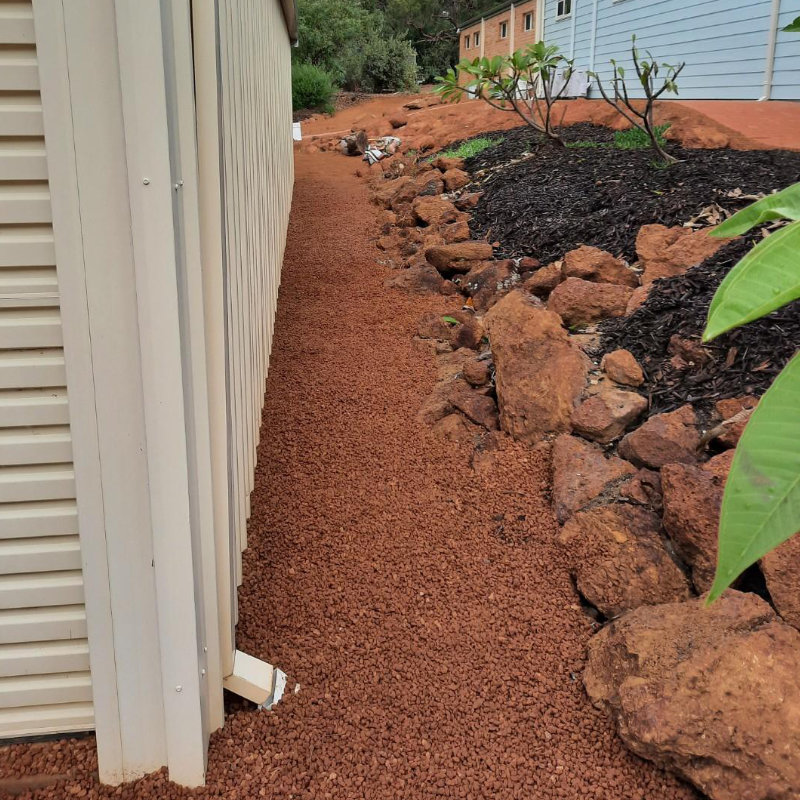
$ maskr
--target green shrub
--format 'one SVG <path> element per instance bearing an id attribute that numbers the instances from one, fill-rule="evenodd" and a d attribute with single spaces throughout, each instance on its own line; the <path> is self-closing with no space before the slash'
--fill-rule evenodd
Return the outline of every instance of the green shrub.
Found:
<path id="1" fill-rule="evenodd" d="M 292 67 L 292 100 L 293 110 L 306 109 L 320 109 L 328 111 L 332 110 L 332 100 L 335 89 L 331 76 L 324 70 L 310 63 L 295 63 Z"/>
<path id="2" fill-rule="evenodd" d="M 359 88 L 365 91 L 376 93 L 390 91 L 411 90 L 415 88 L 417 81 L 416 53 L 408 41 L 394 36 L 386 38 L 375 35 L 368 40 L 361 51 L 363 55 Z"/>
<path id="3" fill-rule="evenodd" d="M 299 44 L 293 51 L 293 60 L 297 63 L 311 63 L 324 69 L 336 84 L 348 90 L 372 92 L 407 90 L 415 88 L 417 80 L 416 52 L 408 40 L 398 35 L 394 35 L 387 25 L 384 13 L 378 9 L 368 8 L 358 0 L 298 0 Z"/>
<path id="4" fill-rule="evenodd" d="M 614 137 L 614 144 L 617 149 L 646 149 L 651 147 L 651 140 L 649 135 L 646 131 L 636 127 L 615 132 Z M 658 144 L 662 147 L 666 144 L 666 140 L 664 136 L 665 132 L 669 128 L 669 124 L 660 125 L 654 126 L 653 130 Z"/>

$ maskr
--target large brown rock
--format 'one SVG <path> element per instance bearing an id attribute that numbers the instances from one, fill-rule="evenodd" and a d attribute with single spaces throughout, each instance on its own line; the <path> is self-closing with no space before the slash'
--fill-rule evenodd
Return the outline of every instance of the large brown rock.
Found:
<path id="1" fill-rule="evenodd" d="M 635 387 L 640 386 L 644 381 L 644 375 L 642 369 L 631 352 L 625 349 L 618 349 L 604 355 L 601 362 L 601 367 L 609 378 L 619 384 Z"/>
<path id="2" fill-rule="evenodd" d="M 482 320 L 476 317 L 472 316 L 457 324 L 451 328 L 449 340 L 451 345 L 454 349 L 466 348 L 474 350 L 480 349 L 484 332 Z"/>
<path id="3" fill-rule="evenodd" d="M 692 463 L 697 461 L 697 449 L 700 443 L 700 438 L 696 427 L 697 421 L 695 413 L 690 405 L 685 405 L 674 411 L 651 416 L 644 424 L 624 437 L 619 446 L 619 455 L 637 465 L 657 469 L 668 463 Z"/>
<path id="4" fill-rule="evenodd" d="M 626 307 L 626 315 L 631 315 L 643 305 L 647 301 L 650 290 L 650 284 L 645 286 L 640 286 L 634 290 L 630 298 Z"/>
<path id="5" fill-rule="evenodd" d="M 724 481 L 710 471 L 692 464 L 666 464 L 661 471 L 661 478 L 664 513 L 664 526 L 679 556 L 690 567 L 694 586 L 701 592 L 710 589 L 715 572 L 719 516 L 724 486 Z"/>
<path id="6" fill-rule="evenodd" d="M 584 245 L 567 253 L 564 257 L 562 265 L 562 271 L 565 278 L 573 277 L 592 282 L 619 284 L 631 287 L 638 287 L 639 283 L 638 275 L 628 267 L 624 261 L 615 257 L 610 253 L 595 247 Z"/>
<path id="7" fill-rule="evenodd" d="M 405 205 L 411 203 L 416 197 L 433 196 L 440 194 L 444 191 L 444 183 L 441 175 L 438 171 L 430 170 L 408 179 L 404 177 L 397 179 L 397 190 L 391 197 L 389 203 L 392 209 L 397 211 Z"/>
<path id="8" fill-rule="evenodd" d="M 748 395 L 735 398 L 730 398 L 719 401 L 715 404 L 715 408 L 722 418 L 722 423 L 716 428 L 713 440 L 724 447 L 735 448 L 758 402 L 757 398 Z"/>
<path id="9" fill-rule="evenodd" d="M 446 294 L 453 293 L 447 290 L 447 283 L 455 290 L 452 283 L 445 281 L 436 269 L 427 263 L 423 265 L 416 265 L 403 270 L 386 281 L 386 286 L 390 288 L 401 288 L 412 292 L 421 293 L 436 292 Z"/>
<path id="10" fill-rule="evenodd" d="M 437 225 L 443 223 L 455 222 L 461 215 L 450 201 L 438 196 L 416 197 L 412 203 L 412 208 L 418 221 L 426 225 Z"/>
<path id="11" fill-rule="evenodd" d="M 456 273 L 466 273 L 474 266 L 474 262 L 492 259 L 492 247 L 489 243 L 482 241 L 465 241 L 456 243 L 430 247 L 425 252 L 426 259 L 441 273 L 446 276 Z"/>
<path id="12" fill-rule="evenodd" d="M 632 479 L 620 487 L 620 496 L 633 503 L 652 508 L 657 511 L 661 510 L 663 505 L 660 473 L 646 468 L 640 468 Z"/>
<path id="13" fill-rule="evenodd" d="M 439 156 L 432 162 L 433 166 L 438 169 L 443 173 L 453 170 L 457 170 L 462 171 L 464 166 L 464 158 Z"/>
<path id="14" fill-rule="evenodd" d="M 637 419 L 647 409 L 648 403 L 644 397 L 634 392 L 623 391 L 609 386 L 582 402 L 576 409 L 572 417 L 573 430 L 586 438 L 602 443 L 609 443 L 623 433 L 629 425 Z"/>
<path id="15" fill-rule="evenodd" d="M 491 361 L 474 359 L 465 363 L 462 371 L 464 379 L 471 385 L 477 387 L 483 386 L 489 383 L 491 379 Z"/>
<path id="16" fill-rule="evenodd" d="M 577 278 L 567 278 L 551 292 L 548 303 L 548 308 L 560 315 L 566 325 L 573 326 L 592 323 L 606 318 L 624 316 L 627 305 L 633 291 L 630 287 L 613 284 L 599 284 Z"/>
<path id="17" fill-rule="evenodd" d="M 376 204 L 384 208 L 388 208 L 392 203 L 399 191 L 405 187 L 413 184 L 413 178 L 405 175 L 394 179 L 382 181 L 377 187 L 373 194 L 373 199 Z"/>
<path id="18" fill-rule="evenodd" d="M 472 192 L 463 194 L 455 201 L 455 204 L 458 209 L 464 211 L 468 211 L 476 207 L 484 192 Z"/>
<path id="19" fill-rule="evenodd" d="M 643 508 L 622 504 L 613 504 L 578 512 L 566 522 L 559 536 L 559 542 L 566 551 L 569 565 L 580 594 L 606 616 L 611 617 L 640 606 L 688 599 L 690 594 L 687 580 L 677 565 L 670 557 L 659 535 L 660 523 L 658 516 Z"/>
<path id="20" fill-rule="evenodd" d="M 468 420 L 489 430 L 497 430 L 499 426 L 496 404 L 493 398 L 474 389 L 463 378 L 456 378 L 438 383 L 431 394 L 424 402 L 417 416 L 418 421 L 432 426 L 445 417 L 458 411 L 462 413 Z"/>
<path id="21" fill-rule="evenodd" d="M 496 385 L 502 428 L 515 438 L 531 442 L 538 441 L 548 434 L 569 431 L 572 411 L 584 388 L 589 365 L 587 357 L 572 343 L 559 318 L 518 289 L 506 295 L 485 316 L 484 323 L 489 335 L 496 372 Z"/>
<path id="22" fill-rule="evenodd" d="M 642 283 L 646 285 L 659 278 L 670 277 L 685 273 L 688 269 L 701 263 L 716 253 L 729 240 L 712 238 L 708 229 L 697 230 L 681 227 L 668 227 L 658 224 L 644 225 L 637 234 L 636 249 L 643 270 Z"/>
<path id="23" fill-rule="evenodd" d="M 547 297 L 564 279 L 561 268 L 561 262 L 556 261 L 550 264 L 537 270 L 523 282 L 523 288 L 532 294 L 539 297 Z"/>
<path id="24" fill-rule="evenodd" d="M 575 512 L 582 509 L 605 492 L 610 491 L 635 474 L 637 470 L 630 463 L 614 456 L 607 457 L 599 447 L 576 437 L 563 433 L 555 439 L 552 452 L 553 474 L 553 502 L 555 514 L 559 522 L 563 523 Z"/>
<path id="25" fill-rule="evenodd" d="M 592 702 L 614 717 L 620 738 L 633 752 L 683 776 L 713 800 L 794 800 L 800 796 L 800 683 L 797 679 L 797 666 L 800 661 L 800 633 L 779 620 L 769 605 L 755 595 L 730 591 L 708 608 L 702 598 L 657 606 L 644 606 L 615 620 L 591 639 L 583 683 Z"/>
<path id="26" fill-rule="evenodd" d="M 432 196 L 440 194 L 444 191 L 444 183 L 442 178 L 436 171 L 431 171 L 417 176 L 415 180 L 416 196 Z"/>
<path id="27" fill-rule="evenodd" d="M 448 244 L 470 240 L 471 234 L 467 220 L 460 220 L 449 224 L 439 225 L 439 231 L 444 243 Z"/>
<path id="28" fill-rule="evenodd" d="M 469 183 L 471 179 L 468 173 L 459 168 L 451 168 L 443 173 L 443 178 L 447 192 L 452 192 L 464 187 Z"/>
<path id="29" fill-rule="evenodd" d="M 800 629 L 800 536 L 795 535 L 762 558 L 760 564 L 771 598 L 778 612 L 785 621 L 794 627 Z"/>
<path id="30" fill-rule="evenodd" d="M 461 284 L 462 290 L 473 299 L 473 306 L 478 313 L 487 310 L 514 286 L 520 278 L 512 269 L 513 263 L 509 260 L 499 260 L 482 262 L 471 269 L 463 278 Z"/>

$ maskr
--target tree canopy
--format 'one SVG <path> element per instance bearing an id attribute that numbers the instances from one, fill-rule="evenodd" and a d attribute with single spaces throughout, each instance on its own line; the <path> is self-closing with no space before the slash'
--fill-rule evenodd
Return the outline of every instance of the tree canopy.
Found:
<path id="1" fill-rule="evenodd" d="M 327 71 L 335 82 L 344 88 L 377 91 L 408 89 L 417 81 L 430 82 L 458 61 L 458 28 L 467 19 L 493 6 L 492 0 L 298 0 L 299 45 L 293 52 L 295 62 L 312 64 Z"/>

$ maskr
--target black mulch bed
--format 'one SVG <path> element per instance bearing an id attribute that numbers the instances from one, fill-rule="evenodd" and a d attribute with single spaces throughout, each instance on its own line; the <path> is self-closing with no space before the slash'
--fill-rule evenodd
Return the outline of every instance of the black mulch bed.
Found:
<path id="1" fill-rule="evenodd" d="M 609 320 L 601 324 L 600 353 L 622 348 L 630 350 L 642 366 L 647 378 L 641 390 L 650 396 L 652 413 L 670 411 L 690 401 L 701 412 L 710 412 L 716 400 L 746 394 L 761 395 L 797 350 L 800 343 L 800 300 L 768 316 L 724 335 L 704 346 L 711 358 L 704 366 L 681 370 L 672 365 L 668 345 L 673 333 L 685 339 L 699 341 L 713 294 L 725 275 L 758 240 L 754 236 L 725 246 L 713 257 L 681 276 L 656 281 L 647 301 L 629 317 Z"/>
<path id="2" fill-rule="evenodd" d="M 531 255 L 547 263 L 582 244 L 593 245 L 634 261 L 636 233 L 643 224 L 660 223 L 669 226 L 685 223 L 713 201 L 731 212 L 741 208 L 744 202 L 724 195 L 731 190 L 741 189 L 744 194 L 773 191 L 800 180 L 800 153 L 780 151 L 687 150 L 671 142 L 666 148 L 682 161 L 666 169 L 655 168 L 650 150 L 620 150 L 613 147 L 561 148 L 543 143 L 540 137 L 524 127 L 488 135 L 504 136 L 504 141 L 466 161 L 466 167 L 480 182 L 480 170 L 488 170 L 481 185 L 485 192 L 474 212 L 470 224 L 474 236 L 500 242 L 499 256 Z M 583 123 L 565 129 L 566 141 L 612 142 L 613 133 L 605 128 Z M 527 152 L 535 155 L 496 171 L 490 170 L 523 156 Z"/>

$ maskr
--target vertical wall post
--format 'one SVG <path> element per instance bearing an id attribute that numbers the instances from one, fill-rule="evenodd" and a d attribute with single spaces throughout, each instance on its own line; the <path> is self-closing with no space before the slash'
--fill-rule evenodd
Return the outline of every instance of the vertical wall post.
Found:
<path id="1" fill-rule="evenodd" d="M 509 15 L 509 20 L 508 24 L 510 28 L 509 37 L 509 55 L 513 55 L 515 48 L 515 8 L 513 2 L 510 6 Z"/>
<path id="2" fill-rule="evenodd" d="M 765 62 L 764 83 L 763 96 L 758 99 L 767 100 L 771 99 L 774 74 L 775 53 L 777 44 L 778 31 L 780 12 L 781 0 L 772 0 Z"/>
<path id="3" fill-rule="evenodd" d="M 188 459 L 187 420 L 180 314 L 177 241 L 173 205 L 173 178 L 171 165 L 161 9 L 160 0 L 114 0 L 131 216 L 131 232 L 136 279 L 144 421 L 146 432 L 152 530 L 167 760 L 171 780 L 191 787 L 205 782 L 205 740 L 201 670 L 205 670 L 198 628 L 202 603 L 202 584 L 195 584 L 200 555 L 193 541 L 189 490 L 191 483 Z"/>
<path id="4" fill-rule="evenodd" d="M 485 41 L 485 22 L 484 18 L 481 18 L 480 37 L 480 57 L 482 58 L 484 57 Z"/>
<path id="5" fill-rule="evenodd" d="M 233 673 L 234 640 L 232 596 L 231 547 L 232 528 L 229 517 L 228 456 L 228 421 L 225 313 L 224 213 L 222 204 L 220 122 L 218 23 L 216 3 L 192 3 L 196 98 L 201 262 L 205 313 L 207 372 L 211 441 L 211 450 L 220 649 L 223 677 Z"/>

